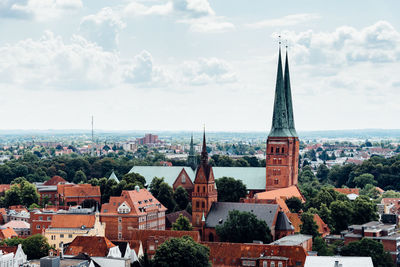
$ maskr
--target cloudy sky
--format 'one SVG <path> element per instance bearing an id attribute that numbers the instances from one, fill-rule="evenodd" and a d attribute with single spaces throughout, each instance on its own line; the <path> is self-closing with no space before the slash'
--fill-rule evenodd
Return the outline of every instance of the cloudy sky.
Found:
<path id="1" fill-rule="evenodd" d="M 399 0 L 371 1 L 367 0 L 351 1 L 288 0 L 283 2 L 259 0 L 77 0 L 0 0 L 0 129 L 89 129 L 91 115 L 95 115 L 95 128 L 110 130 L 176 130 L 199 131 L 204 123 L 209 131 L 265 131 L 270 130 L 278 48 L 277 37 L 281 33 L 283 44 L 288 43 L 296 128 L 300 130 L 354 129 L 371 128 L 400 128 L 400 19 L 398 15 L 400 4 Z"/>

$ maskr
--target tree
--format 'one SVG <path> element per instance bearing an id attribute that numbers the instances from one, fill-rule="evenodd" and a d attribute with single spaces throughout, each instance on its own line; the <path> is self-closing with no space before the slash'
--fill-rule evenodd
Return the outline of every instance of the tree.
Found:
<path id="1" fill-rule="evenodd" d="M 333 224 L 331 211 L 326 204 L 322 203 L 320 206 L 319 210 L 317 212 L 321 219 L 327 224 L 328 224 L 329 228 L 330 228 L 331 232 L 334 232 L 334 226 Z"/>
<path id="2" fill-rule="evenodd" d="M 366 256 L 371 257 L 374 265 L 374 267 L 394 267 L 393 261 L 389 253 L 385 251 L 381 243 L 368 238 L 364 238 L 359 241 L 351 242 L 347 245 L 341 248 L 340 254 L 343 256 Z"/>
<path id="3" fill-rule="evenodd" d="M 367 184 L 371 184 L 376 185 L 377 183 L 378 182 L 374 180 L 374 176 L 373 175 L 368 173 L 365 173 L 359 176 L 355 177 L 353 181 L 357 187 L 362 188 L 364 188 Z"/>
<path id="4" fill-rule="evenodd" d="M 366 196 L 359 196 L 354 200 L 353 205 L 353 223 L 358 224 L 363 224 L 371 221 L 378 220 L 377 207 L 375 203 L 369 200 L 370 199 Z"/>
<path id="5" fill-rule="evenodd" d="M 298 213 L 302 208 L 302 203 L 300 199 L 296 197 L 287 198 L 285 202 L 288 207 L 292 213 Z"/>
<path id="6" fill-rule="evenodd" d="M 173 197 L 173 191 L 172 187 L 165 182 L 162 182 L 159 186 L 159 191 L 157 196 L 156 197 L 158 201 L 165 206 L 168 210 L 167 212 L 169 213 L 174 211 L 176 206 L 176 203 Z"/>
<path id="7" fill-rule="evenodd" d="M 222 242 L 247 243 L 251 243 L 255 240 L 261 241 L 265 243 L 270 243 L 272 239 L 270 230 L 268 226 L 265 221 L 258 219 L 253 213 L 247 212 L 243 212 L 234 210 L 229 212 L 227 220 L 221 225 L 216 225 L 216 232 L 218 236 Z"/>
<path id="8" fill-rule="evenodd" d="M 237 180 L 231 177 L 224 177 L 220 178 L 215 180 L 215 181 L 218 191 L 218 201 L 221 202 L 239 202 L 240 198 L 244 198 L 246 196 L 247 192 L 246 186 L 245 186 L 241 180 Z"/>
<path id="9" fill-rule="evenodd" d="M 3 241 L 9 246 L 17 246 L 18 244 L 22 244 L 22 248 L 25 253 L 27 256 L 28 260 L 41 258 L 42 257 L 47 256 L 50 249 L 51 248 L 47 241 L 46 237 L 40 234 L 36 234 L 29 237 L 25 239 L 19 238 L 17 238 L 7 239 Z"/>
<path id="10" fill-rule="evenodd" d="M 184 266 L 199 267 L 204 267 L 209 266 L 211 267 L 211 263 L 209 261 L 209 248 L 205 246 L 195 242 L 190 236 L 185 236 L 181 238 L 173 238 L 169 239 L 159 246 L 153 259 L 154 266 L 165 267 L 180 267 Z"/>
<path id="11" fill-rule="evenodd" d="M 181 231 L 189 231 L 193 230 L 193 228 L 188 218 L 180 214 L 178 218 L 174 224 L 173 222 L 172 229 L 172 230 Z"/>
<path id="12" fill-rule="evenodd" d="M 19 185 L 12 185 L 10 189 L 5 192 L 4 203 L 5 207 L 8 207 L 14 205 L 20 205 L 22 201 L 21 198 L 21 191 L 19 187 Z"/>
<path id="13" fill-rule="evenodd" d="M 313 237 L 314 238 L 318 236 L 320 236 L 320 234 L 318 230 L 318 227 L 315 221 L 314 220 L 314 214 L 308 212 L 304 212 L 303 214 L 302 212 L 301 219 L 302 223 L 300 227 L 300 233 L 303 234 L 312 235 Z"/>
<path id="14" fill-rule="evenodd" d="M 157 197 L 159 193 L 160 189 L 160 184 L 164 182 L 164 178 L 162 177 L 163 178 L 154 177 L 151 182 L 149 188 L 149 190 L 153 196 Z"/>
<path id="15" fill-rule="evenodd" d="M 75 177 L 74 175 L 73 183 L 78 184 L 81 182 L 85 183 L 87 182 L 87 178 L 85 173 L 81 170 L 79 170 L 75 172 Z"/>
<path id="16" fill-rule="evenodd" d="M 20 184 L 20 188 L 21 204 L 25 205 L 27 207 L 31 206 L 33 204 L 38 204 L 40 196 L 36 189 L 36 187 L 32 184 L 26 181 L 25 181 Z"/>
<path id="17" fill-rule="evenodd" d="M 326 182 L 328 177 L 329 171 L 328 167 L 324 164 L 320 164 L 317 169 L 317 173 L 316 175 L 319 180 L 321 183 Z"/>
<path id="18" fill-rule="evenodd" d="M 343 230 L 347 229 L 349 224 L 351 223 L 353 215 L 353 210 L 349 201 L 342 201 L 338 200 L 331 203 L 330 208 L 331 212 L 332 220 L 334 223 L 335 233 L 339 233 Z"/>
<path id="19" fill-rule="evenodd" d="M 189 202 L 188 195 L 187 191 L 182 186 L 178 186 L 178 188 L 174 191 L 173 196 L 174 194 L 174 199 L 176 203 L 179 210 L 184 210 L 187 206 Z"/>
<path id="20" fill-rule="evenodd" d="M 317 252 L 318 254 L 318 256 L 332 256 L 334 255 L 333 251 L 329 248 L 323 239 L 319 236 L 316 236 L 313 241 L 312 250 Z"/>
<path id="21" fill-rule="evenodd" d="M 142 189 L 146 183 L 146 182 L 145 178 L 141 175 L 137 173 L 128 173 L 124 175 L 122 179 L 126 181 L 127 184 L 132 184 L 139 185 Z"/>

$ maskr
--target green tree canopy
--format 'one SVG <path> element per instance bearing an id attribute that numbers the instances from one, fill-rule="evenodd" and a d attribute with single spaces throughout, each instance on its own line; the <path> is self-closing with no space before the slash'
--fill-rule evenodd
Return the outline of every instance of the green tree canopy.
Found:
<path id="1" fill-rule="evenodd" d="M 340 254 L 343 256 L 364 256 L 371 257 L 374 265 L 374 267 L 393 267 L 395 266 L 391 257 L 389 253 L 385 251 L 381 243 L 368 238 L 364 238 L 359 241 L 352 242 L 345 246 L 341 248 Z"/>
<path id="2" fill-rule="evenodd" d="M 22 244 L 22 248 L 24 252 L 27 256 L 28 260 L 41 258 L 42 257 L 47 256 L 50 249 L 51 248 L 47 241 L 46 237 L 40 234 L 36 234 L 24 239 L 20 238 L 5 239 L 4 242 L 9 246 L 17 246 L 18 244 Z"/>
<path id="3" fill-rule="evenodd" d="M 314 238 L 313 243 L 312 250 L 317 252 L 318 254 L 318 256 L 332 256 L 334 255 L 333 251 L 329 248 L 323 239 L 319 236 L 318 236 Z"/>
<path id="4" fill-rule="evenodd" d="M 265 243 L 270 243 L 272 239 L 271 233 L 269 228 L 265 221 L 258 219 L 253 213 L 247 212 L 243 212 L 235 210 L 230 211 L 227 219 L 222 225 L 217 225 L 216 232 L 221 241 L 225 242 L 244 243 L 250 243 L 256 240 L 262 241 Z"/>
<path id="5" fill-rule="evenodd" d="M 362 188 L 364 188 L 367 184 L 371 184 L 376 185 L 377 183 L 378 182 L 374 180 L 374 176 L 373 175 L 368 173 L 365 173 L 359 176 L 355 177 L 353 181 L 357 187 Z"/>
<path id="6" fill-rule="evenodd" d="M 79 170 L 75 172 L 75 175 L 73 181 L 76 184 L 78 184 L 82 182 L 85 183 L 87 182 L 87 178 L 85 173 L 81 170 Z"/>
<path id="7" fill-rule="evenodd" d="M 303 214 L 302 212 L 301 219 L 302 223 L 300 227 L 300 233 L 303 234 L 312 235 L 313 237 L 314 238 L 320 235 L 318 231 L 318 227 L 315 221 L 314 220 L 314 214 L 308 212 L 304 212 Z"/>
<path id="8" fill-rule="evenodd" d="M 159 186 L 159 191 L 157 196 L 155 196 L 160 203 L 161 203 L 168 209 L 167 212 L 168 213 L 172 212 L 174 211 L 176 207 L 176 203 L 173 196 L 173 191 L 172 187 L 165 182 L 162 182 Z"/>
<path id="9" fill-rule="evenodd" d="M 332 202 L 330 206 L 331 214 L 334 225 L 335 233 L 339 233 L 343 230 L 347 230 L 348 226 L 351 222 L 353 217 L 353 210 L 350 202 L 348 201 L 342 201 L 339 200 Z"/>
<path id="10" fill-rule="evenodd" d="M 173 222 L 172 229 L 172 230 L 181 231 L 191 231 L 193 228 L 188 218 L 180 214 L 178 218 L 174 224 Z"/>
<path id="11" fill-rule="evenodd" d="M 300 199 L 296 197 L 292 197 L 285 200 L 286 204 L 292 213 L 298 213 L 302 208 L 302 203 Z"/>
<path id="12" fill-rule="evenodd" d="M 211 263 L 209 261 L 209 248 L 203 245 L 196 243 L 190 236 L 185 236 L 181 238 L 173 238 L 169 239 L 159 246 L 153 259 L 154 266 L 165 267 L 181 267 L 185 266 L 192 267 L 205 267 L 209 266 L 211 267 Z"/>
<path id="13" fill-rule="evenodd" d="M 237 180 L 231 177 L 223 177 L 215 180 L 218 191 L 218 201 L 221 202 L 239 202 L 240 198 L 244 198 L 246 196 L 247 192 L 246 186 L 245 186 L 241 180 Z"/>
<path id="14" fill-rule="evenodd" d="M 359 196 L 354 200 L 353 205 L 353 223 L 358 224 L 363 224 L 371 221 L 378 220 L 377 207 L 375 203 L 370 200 L 367 196 Z"/>
<path id="15" fill-rule="evenodd" d="M 174 194 L 174 199 L 177 205 L 177 208 L 180 210 L 185 210 L 189 202 L 188 195 L 187 191 L 182 186 L 178 186 L 178 188 L 174 191 L 173 196 Z"/>

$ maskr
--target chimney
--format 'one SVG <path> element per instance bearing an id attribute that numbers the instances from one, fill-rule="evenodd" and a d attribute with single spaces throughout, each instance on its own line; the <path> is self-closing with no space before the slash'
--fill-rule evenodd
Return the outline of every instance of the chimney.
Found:
<path id="1" fill-rule="evenodd" d="M 339 261 L 337 259 L 334 264 L 334 267 L 339 267 Z"/>

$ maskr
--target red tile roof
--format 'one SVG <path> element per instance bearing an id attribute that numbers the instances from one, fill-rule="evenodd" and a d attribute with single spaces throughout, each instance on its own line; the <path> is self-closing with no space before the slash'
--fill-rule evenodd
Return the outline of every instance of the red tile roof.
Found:
<path id="1" fill-rule="evenodd" d="M 306 250 L 301 246 L 285 246 L 261 244 L 226 243 L 220 242 L 202 242 L 202 244 L 208 246 L 210 249 L 210 260 L 213 266 L 241 266 L 240 258 L 259 258 L 262 253 L 266 256 L 277 256 L 284 257 L 288 258 L 288 266 L 304 266 L 305 261 L 307 254 Z"/>
<path id="2" fill-rule="evenodd" d="M 118 208 L 121 204 L 125 202 L 129 206 L 131 210 L 127 215 L 145 215 L 148 211 L 153 210 L 165 211 L 167 210 L 148 190 L 144 189 L 140 189 L 139 191 L 135 190 L 126 190 L 122 191 L 121 196 L 117 197 L 110 197 L 109 203 L 103 204 L 101 209 L 102 215 L 118 215 Z"/>
<path id="3" fill-rule="evenodd" d="M 74 214 L 57 214 L 53 215 L 50 227 L 53 228 L 80 228 L 84 225 L 87 228 L 92 228 L 94 227 L 95 219 L 95 215 L 79 214 L 80 215 Z"/>
<path id="4" fill-rule="evenodd" d="M 0 184 L 0 193 L 2 193 L 10 189 L 11 187 L 11 185 L 9 184 Z"/>
<path id="5" fill-rule="evenodd" d="M 14 231 L 15 230 L 11 228 L 8 228 L 4 229 L 0 229 L 0 239 L 9 239 L 13 237 L 18 237 L 18 234 Z"/>
<path id="6" fill-rule="evenodd" d="M 66 249 L 65 255 L 77 255 L 81 253 L 85 253 L 92 257 L 105 257 L 109 254 L 109 249 L 116 246 L 112 242 L 105 237 L 89 236 L 77 236 L 69 245 Z"/>
<path id="7" fill-rule="evenodd" d="M 14 253 L 14 256 L 17 251 L 18 247 L 19 246 L 0 246 L 0 250 L 4 252 L 6 253 L 4 254 L 13 253 Z"/>
<path id="8" fill-rule="evenodd" d="M 305 198 L 304 197 L 301 193 L 299 189 L 296 185 L 295 185 L 284 188 L 278 189 L 277 189 L 260 193 L 255 194 L 255 198 L 262 199 L 272 199 L 281 198 L 285 200 L 292 197 L 296 197 L 305 202 Z"/>
<path id="9" fill-rule="evenodd" d="M 64 197 L 79 197 L 77 196 L 84 197 L 97 196 L 101 196 L 100 189 L 100 187 L 98 186 L 93 186 L 90 184 L 78 184 L 80 185 L 75 185 L 68 187 L 64 187 L 63 193 Z"/>
<path id="10" fill-rule="evenodd" d="M 60 183 L 66 183 L 67 181 L 61 177 L 59 176 L 53 176 L 51 179 L 43 183 L 45 184 L 42 185 L 56 185 Z"/>
<path id="11" fill-rule="evenodd" d="M 323 237 L 330 234 L 330 229 L 326 223 L 324 222 L 323 221 L 318 214 L 314 214 L 314 220 L 316 223 L 318 227 L 318 231 L 321 235 Z M 300 233 L 300 227 L 302 223 L 301 219 L 301 215 L 297 213 L 290 213 L 286 214 L 292 225 L 295 229 L 294 232 L 296 233 Z"/>
<path id="12" fill-rule="evenodd" d="M 353 194 L 359 195 L 359 188 L 334 188 L 334 190 L 338 192 L 346 195 Z"/>

